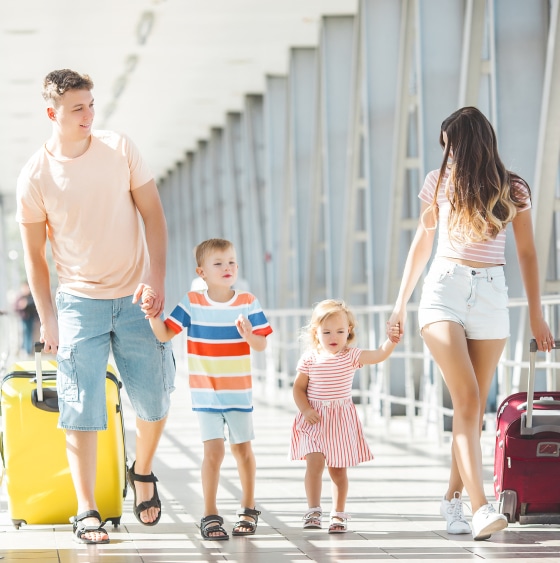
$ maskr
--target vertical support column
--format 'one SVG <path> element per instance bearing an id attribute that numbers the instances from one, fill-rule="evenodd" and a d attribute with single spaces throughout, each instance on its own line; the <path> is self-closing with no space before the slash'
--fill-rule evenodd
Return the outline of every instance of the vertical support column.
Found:
<path id="1" fill-rule="evenodd" d="M 354 40 L 351 68 L 350 127 L 348 138 L 345 191 L 346 195 L 346 213 L 344 225 L 343 252 L 345 264 L 339 271 L 340 281 L 339 280 L 340 295 L 351 304 L 362 305 L 373 302 L 373 283 L 370 213 L 370 204 L 368 195 L 365 160 L 366 156 L 366 128 L 364 122 L 363 86 L 362 33 L 362 18 L 360 12 L 355 19 Z"/>
<path id="2" fill-rule="evenodd" d="M 560 13 L 559 0 L 551 0 L 550 21 L 546 53 L 546 62 L 539 129 L 534 186 L 536 192 L 534 196 L 534 217 L 539 219 L 535 221 L 535 240 L 539 256 L 539 272 L 541 287 L 546 293 L 556 293 L 560 291 L 560 285 L 558 267 L 557 232 L 554 226 L 560 210 L 560 200 L 557 194 L 559 171 L 560 145 Z"/>
<path id="3" fill-rule="evenodd" d="M 350 121 L 352 65 L 348 62 L 352 60 L 354 25 L 354 16 L 323 16 L 319 51 L 320 79 L 319 106 L 320 110 L 320 136 L 318 140 L 317 153 L 321 163 L 321 183 L 322 229 L 315 215 L 314 229 L 319 242 L 318 249 L 324 255 L 324 272 L 316 271 L 315 280 L 322 279 L 326 280 L 325 296 L 341 297 L 340 277 L 338 271 L 344 261 L 343 254 L 343 239 L 340 235 L 347 205 L 345 192 L 341 188 L 345 185 Z"/>
<path id="4" fill-rule="evenodd" d="M 288 115 L 288 79 L 283 76 L 267 76 L 266 83 L 266 94 L 264 98 L 264 118 L 265 144 L 267 148 L 265 156 L 265 199 L 268 210 L 267 214 L 268 220 L 265 227 L 265 241 L 266 297 L 261 298 L 264 307 L 278 308 L 280 286 L 279 281 L 282 268 L 281 257 L 281 241 L 282 233 L 289 229 L 289 209 L 285 207 L 285 190 L 287 183 L 286 179 Z"/>
<path id="5" fill-rule="evenodd" d="M 248 95 L 245 99 L 244 121 L 245 129 L 244 141 L 246 169 L 246 184 L 245 197 L 247 201 L 247 217 L 242 226 L 246 231 L 247 251 L 246 262 L 242 267 L 248 274 L 241 273 L 240 277 L 248 280 L 250 288 L 259 298 L 264 297 L 266 285 L 265 274 L 265 239 L 266 225 L 268 218 L 268 210 L 265 202 L 264 155 L 265 150 L 264 133 L 263 99 L 262 95 Z"/>
<path id="6" fill-rule="evenodd" d="M 410 191 L 409 181 L 416 179 L 415 192 L 419 192 L 419 184 L 424 175 L 423 162 L 423 119 L 421 98 L 422 94 L 420 58 L 420 30 L 418 18 L 418 0 L 402 0 L 401 5 L 401 24 L 398 71 L 397 102 L 393 159 L 393 176 L 391 186 L 391 228 L 388 242 L 387 265 L 384 293 L 388 302 L 394 301 L 400 284 L 400 252 L 403 235 L 407 232 L 411 233 L 416 229 L 418 218 L 412 215 L 404 216 L 405 204 Z"/>
<path id="7" fill-rule="evenodd" d="M 227 207 L 228 203 L 224 196 L 223 184 L 224 180 L 223 159 L 223 137 L 221 128 L 212 128 L 208 145 L 209 171 L 210 182 L 212 186 L 211 199 L 209 203 L 211 211 L 210 215 L 212 228 L 212 238 L 225 238 L 224 227 L 226 223 L 226 215 L 229 211 Z"/>
<path id="8" fill-rule="evenodd" d="M 246 167 L 243 150 L 243 132 L 242 115 L 237 112 L 229 112 L 227 116 L 225 134 L 226 147 L 225 154 L 226 158 L 227 196 L 226 200 L 230 202 L 230 220 L 228 226 L 228 239 L 232 241 L 236 248 L 239 262 L 246 269 L 250 254 L 248 248 L 248 243 L 245 239 L 246 234 L 242 228 L 244 221 L 248 220 L 247 207 L 248 203 L 244 195 Z M 245 275 L 249 274 L 245 270 Z"/>
<path id="9" fill-rule="evenodd" d="M 493 0 L 467 0 L 465 10 L 459 96 L 459 107 L 468 106 L 477 106 L 486 113 L 491 122 L 496 123 L 495 98 L 495 83 L 494 74 L 495 61 L 493 56 L 494 50 L 493 32 L 494 28 L 493 13 Z M 483 96 L 481 88 L 483 81 L 483 77 L 488 77 L 488 87 L 487 96 Z M 486 55 L 483 54 L 485 35 L 487 39 Z"/>
<path id="10" fill-rule="evenodd" d="M 293 48 L 290 52 L 287 110 L 288 118 L 286 148 L 286 162 L 284 198 L 283 207 L 285 211 L 284 226 L 281 232 L 279 270 L 279 297 L 278 306 L 283 307 L 296 307 L 309 305 L 311 256 L 314 249 L 311 238 L 310 219 L 312 207 L 313 153 L 315 126 L 317 118 L 316 109 L 317 83 L 317 51 L 313 48 Z"/>

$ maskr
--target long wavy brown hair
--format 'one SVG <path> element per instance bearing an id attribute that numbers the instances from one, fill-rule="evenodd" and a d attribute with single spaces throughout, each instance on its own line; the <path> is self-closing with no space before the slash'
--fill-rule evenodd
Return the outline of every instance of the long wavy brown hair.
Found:
<path id="1" fill-rule="evenodd" d="M 526 205 L 524 194 L 513 184 L 521 184 L 527 188 L 530 198 L 530 190 L 526 181 L 516 174 L 507 170 L 499 157 L 496 137 L 493 127 L 481 111 L 474 107 L 463 107 L 453 113 L 442 122 L 439 141 L 444 151 L 439 176 L 432 203 L 427 208 L 425 213 L 432 213 L 436 222 L 438 214 L 437 200 L 444 176 L 449 167 L 449 176 L 444 188 L 451 205 L 448 226 L 450 240 L 463 244 L 486 241 L 495 238 L 515 217 L 519 209 Z M 447 138 L 447 144 L 444 138 L 444 132 Z"/>

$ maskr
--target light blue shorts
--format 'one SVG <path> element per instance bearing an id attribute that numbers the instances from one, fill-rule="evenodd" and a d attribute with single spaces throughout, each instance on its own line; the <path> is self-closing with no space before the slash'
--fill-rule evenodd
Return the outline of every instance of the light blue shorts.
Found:
<path id="1" fill-rule="evenodd" d="M 107 418 L 105 394 L 105 375 L 111 346 L 119 373 L 128 395 L 138 417 L 147 421 L 159 421 L 167 415 L 170 405 L 170 394 L 174 388 L 175 364 L 171 344 L 157 341 L 138 304 L 132 304 L 132 296 L 115 299 L 91 299 L 79 297 L 58 291 L 56 298 L 58 312 L 59 338 L 57 382 L 60 415 L 58 427 L 71 430 L 92 431 L 107 429 Z"/>
<path id="2" fill-rule="evenodd" d="M 467 338 L 477 340 L 505 339 L 509 336 L 508 290 L 503 267 L 475 268 L 458 264 L 441 258 L 435 258 L 424 281 L 418 312 L 418 318 L 420 329 L 429 324 L 440 321 L 453 321 L 463 326 Z"/>
<path id="3" fill-rule="evenodd" d="M 254 433 L 252 412 L 234 411 L 218 412 L 196 411 L 198 416 L 201 438 L 203 442 L 214 439 L 222 439 L 226 440 L 226 434 L 225 430 L 226 424 L 228 429 L 228 437 L 230 444 L 237 444 L 247 442 L 254 439 Z"/>

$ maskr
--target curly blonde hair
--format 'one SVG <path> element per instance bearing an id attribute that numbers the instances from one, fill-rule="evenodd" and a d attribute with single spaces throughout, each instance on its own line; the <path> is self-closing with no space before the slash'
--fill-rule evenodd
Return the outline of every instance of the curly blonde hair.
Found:
<path id="1" fill-rule="evenodd" d="M 520 185 L 524 186 L 530 195 L 530 189 L 527 183 L 516 174 L 506 169 L 499 156 L 496 137 L 493 127 L 481 111 L 474 107 L 464 107 L 454 112 L 442 122 L 439 142 L 444 150 L 443 159 L 432 203 L 428 207 L 424 213 L 431 213 L 436 223 L 438 218 L 438 194 L 447 168 L 450 167 L 449 176 L 444 187 L 446 195 L 450 203 L 448 226 L 450 240 L 462 244 L 466 244 L 494 239 L 515 217 L 519 209 L 526 205 Z M 448 140 L 445 144 L 444 132 Z M 449 165 L 450 153 L 453 157 Z"/>
<path id="2" fill-rule="evenodd" d="M 348 344 L 355 339 L 356 320 L 354 315 L 347 306 L 343 300 L 328 299 L 320 302 L 314 306 L 309 324 L 302 328 L 301 337 L 309 349 L 319 350 L 321 348 L 320 343 L 317 337 L 317 332 L 320 327 L 327 319 L 336 314 L 341 313 L 346 314 L 349 325 L 349 332 L 347 342 Z"/>

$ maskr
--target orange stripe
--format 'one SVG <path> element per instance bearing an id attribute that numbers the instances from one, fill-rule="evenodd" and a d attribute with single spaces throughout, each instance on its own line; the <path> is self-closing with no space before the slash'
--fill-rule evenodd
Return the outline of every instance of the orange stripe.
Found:
<path id="1" fill-rule="evenodd" d="M 232 390 L 244 390 L 251 389 L 252 383 L 250 375 L 242 376 L 236 376 L 215 378 L 202 375 L 189 375 L 189 381 L 190 387 L 196 389 L 213 389 L 217 391 Z"/>
<path id="2" fill-rule="evenodd" d="M 208 357 L 222 357 L 243 356 L 248 354 L 249 350 L 249 345 L 244 341 L 230 344 L 222 343 L 215 343 L 201 342 L 188 340 L 187 350 L 189 354 Z"/>

